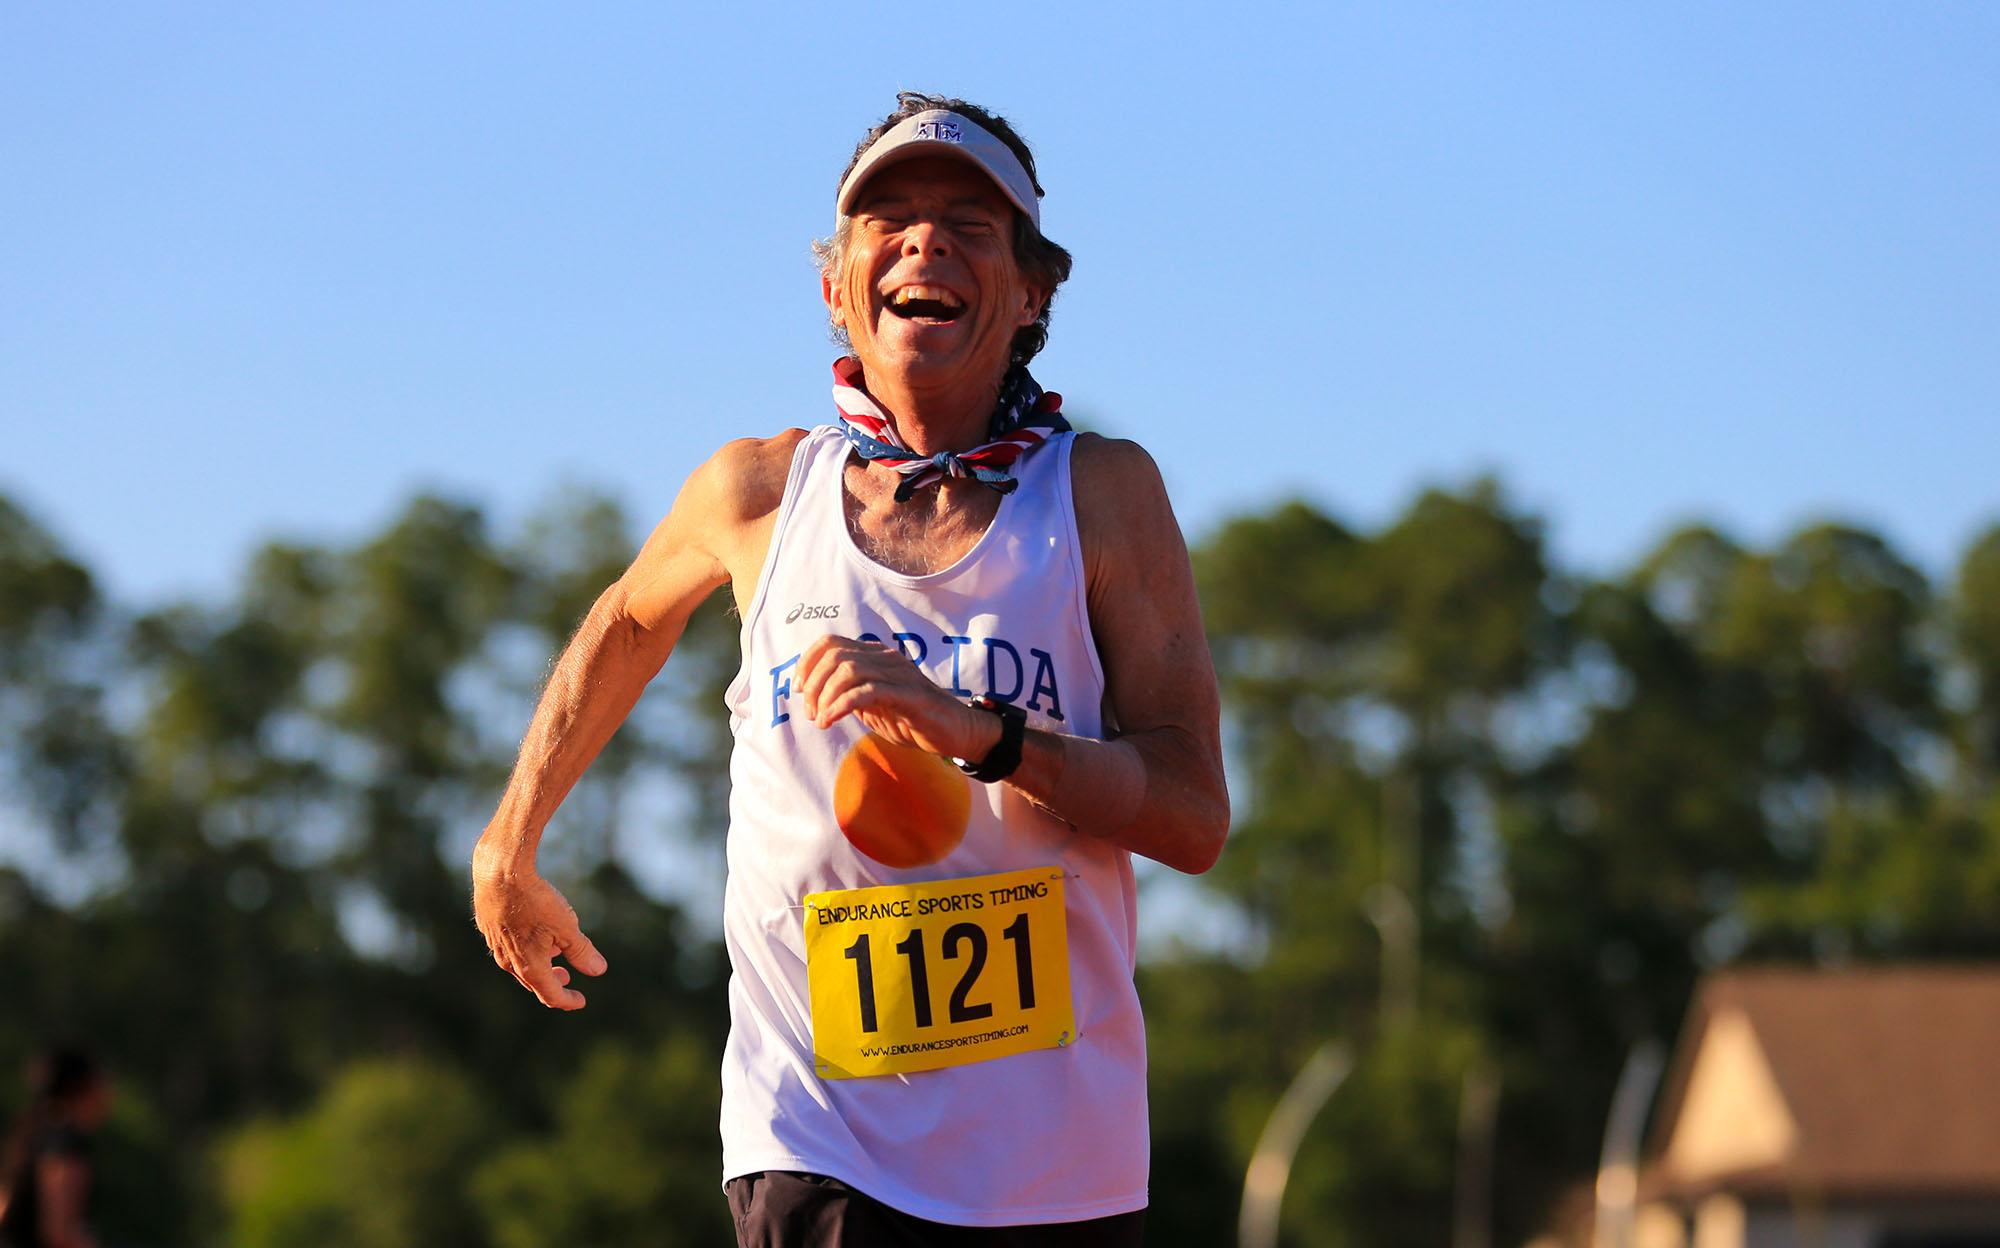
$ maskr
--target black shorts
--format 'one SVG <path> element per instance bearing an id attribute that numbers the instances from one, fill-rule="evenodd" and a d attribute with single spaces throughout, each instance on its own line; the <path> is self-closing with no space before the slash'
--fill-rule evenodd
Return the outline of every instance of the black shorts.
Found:
<path id="1" fill-rule="evenodd" d="M 816 1174 L 766 1171 L 731 1179 L 725 1188 L 740 1248 L 1080 1248 L 1139 1248 L 1143 1237 L 1144 1210 L 1086 1221 L 1001 1227 L 966 1227 L 929 1221 L 898 1211 L 837 1180 Z"/>

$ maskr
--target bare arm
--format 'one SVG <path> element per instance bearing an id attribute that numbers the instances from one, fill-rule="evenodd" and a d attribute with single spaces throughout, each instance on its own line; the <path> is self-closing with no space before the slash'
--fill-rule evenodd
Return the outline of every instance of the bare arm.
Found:
<path id="1" fill-rule="evenodd" d="M 1091 623 L 1106 671 L 1108 712 L 1117 738 L 1103 742 L 1033 730 L 1025 735 L 1022 765 L 1006 782 L 1078 829 L 1186 872 L 1205 872 L 1219 855 L 1230 819 L 1221 758 L 1219 691 L 1202 628 L 1188 555 L 1154 463 L 1136 444 L 1085 437 L 1072 457 L 1079 532 L 1084 549 Z M 872 730 L 947 757 L 983 759 L 1000 737 L 999 720 L 956 701 L 893 650 L 831 635 L 815 642 L 801 658 L 799 688 L 806 711 L 823 727 L 852 712 Z"/>
<path id="2" fill-rule="evenodd" d="M 1143 449 L 1131 442 L 1084 437 L 1075 449 L 1075 498 L 1088 578 L 1089 612 L 1107 681 L 1108 742 L 1036 731 L 1026 734 L 1022 766 L 1008 782 L 1081 830 L 1189 873 L 1205 872 L 1220 855 L 1230 817 L 1221 753 L 1219 690 L 1204 632 L 1189 556 L 1156 465 Z"/>
<path id="3" fill-rule="evenodd" d="M 574 1010 L 585 1005 L 584 995 L 568 987 L 569 971 L 552 963 L 558 952 L 585 975 L 602 974 L 606 961 L 583 934 L 567 901 L 534 870 L 541 835 L 558 807 L 624 720 L 671 653 L 694 609 L 716 588 L 740 577 L 754 581 L 778 501 L 796 434 L 760 441 L 729 443 L 688 479 L 669 514 L 650 536 L 628 570 L 599 597 L 556 663 L 528 729 L 505 793 L 473 853 L 474 917 L 498 963 L 548 1006 Z"/>

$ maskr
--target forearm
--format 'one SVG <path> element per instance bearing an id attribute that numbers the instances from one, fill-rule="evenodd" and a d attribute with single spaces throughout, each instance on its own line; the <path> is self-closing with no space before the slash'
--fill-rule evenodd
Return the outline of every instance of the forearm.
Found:
<path id="1" fill-rule="evenodd" d="M 618 596 L 609 593 L 595 605 L 555 665 L 527 731 L 505 793 L 475 852 L 476 863 L 499 870 L 532 864 L 543 830 L 585 771 L 621 725 L 678 640 L 682 621 L 667 628 L 642 629 L 624 612 Z"/>
<path id="2" fill-rule="evenodd" d="M 1222 848 L 1229 821 L 1228 803 L 1219 760 L 1190 733 L 1176 727 L 1164 727 L 1103 741 L 1031 730 L 1024 735 L 1022 763 L 1007 783 L 1085 835 L 1096 837 L 1188 873 L 1202 873 L 1213 865 Z"/>

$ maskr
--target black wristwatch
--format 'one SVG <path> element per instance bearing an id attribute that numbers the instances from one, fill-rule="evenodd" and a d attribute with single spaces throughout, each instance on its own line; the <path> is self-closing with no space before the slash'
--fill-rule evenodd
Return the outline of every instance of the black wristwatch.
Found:
<path id="1" fill-rule="evenodd" d="M 954 760 L 963 772 L 975 780 L 990 783 L 1005 779 L 1017 769 L 1021 761 L 1026 719 L 1025 711 L 1016 705 L 999 701 L 988 696 L 980 696 L 971 700 L 969 706 L 994 714 L 1001 720 L 1002 730 L 1000 739 L 983 760 L 976 763 L 963 759 Z"/>

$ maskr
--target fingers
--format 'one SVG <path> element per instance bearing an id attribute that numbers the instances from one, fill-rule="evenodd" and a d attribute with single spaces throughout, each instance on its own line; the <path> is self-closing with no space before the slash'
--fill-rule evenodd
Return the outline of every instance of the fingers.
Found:
<path id="1" fill-rule="evenodd" d="M 569 977 L 567 970 L 550 962 L 531 961 L 515 975 L 545 1006 L 566 1010 L 582 1009 L 586 1003 L 585 994 L 566 987 Z"/>
<path id="2" fill-rule="evenodd" d="M 608 968 L 608 962 L 579 928 L 572 928 L 559 942 L 564 957 L 581 973 L 593 977 L 603 975 Z"/>
<path id="3" fill-rule="evenodd" d="M 546 938 L 534 948 L 517 954 L 510 963 L 503 962 L 503 966 L 545 1006 L 566 1010 L 582 1009 L 586 1003 L 585 995 L 567 987 L 571 977 L 568 969 L 553 962 L 556 944 L 553 938 Z"/>
<path id="4" fill-rule="evenodd" d="M 828 635 L 815 640 L 802 652 L 794 692 L 806 717 L 825 730 L 849 715 L 856 715 L 865 727 L 900 744 L 912 745 L 944 756 L 959 756 L 958 746 L 968 735 L 967 717 L 981 718 L 917 667 L 903 651 L 875 642 Z"/>
<path id="5" fill-rule="evenodd" d="M 820 715 L 814 717 L 818 727 L 824 728 L 855 711 L 875 706 L 879 699 L 880 687 L 870 680 L 842 687 L 824 704 Z"/>
<path id="6" fill-rule="evenodd" d="M 796 692 L 807 714 L 822 728 L 832 721 L 821 722 L 819 714 L 820 703 L 827 694 L 829 683 L 843 683 L 842 674 L 873 657 L 897 655 L 895 651 L 875 643 L 867 643 L 833 634 L 827 634 L 814 641 L 801 654 Z"/>
<path id="7" fill-rule="evenodd" d="M 520 911 L 504 916 L 484 915 L 480 924 L 491 957 L 547 1007 L 568 1010 L 582 1009 L 587 1002 L 583 994 L 568 987 L 572 977 L 570 968 L 554 964 L 559 952 L 579 973 L 601 975 L 608 969 L 608 961 L 580 931 L 573 912 L 549 889 L 549 896 L 555 898 L 559 911 L 552 914 L 546 905 L 540 908 L 541 922 Z"/>
<path id="8" fill-rule="evenodd" d="M 814 642 L 802 655 L 796 693 L 807 716 L 822 729 L 863 708 L 914 720 L 957 704 L 897 650 L 884 645 L 828 635 Z"/>
<path id="9" fill-rule="evenodd" d="M 505 927 L 486 933 L 488 952 L 499 966 L 546 1005 L 559 1008 L 581 1008 L 581 998 L 573 1005 L 566 1002 L 564 990 L 568 977 L 563 968 L 554 966 L 550 960 L 552 950 L 544 951 L 535 949 L 537 942 L 531 937 L 524 940 Z"/>

